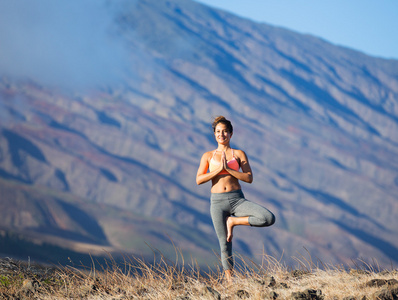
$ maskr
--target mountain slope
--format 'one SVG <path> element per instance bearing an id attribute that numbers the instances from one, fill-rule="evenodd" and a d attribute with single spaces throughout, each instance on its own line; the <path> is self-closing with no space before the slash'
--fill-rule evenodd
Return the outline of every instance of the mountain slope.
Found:
<path id="1" fill-rule="evenodd" d="M 153 220 L 161 219 L 174 224 L 168 229 L 173 236 L 179 226 L 194 234 L 179 238 L 183 249 L 203 248 L 202 239 L 215 239 L 209 213 L 209 185 L 196 187 L 195 176 L 201 154 L 215 147 L 210 126 L 212 117 L 221 114 L 231 119 L 234 126 L 233 146 L 247 151 L 254 173 L 254 184 L 243 186 L 246 197 L 267 207 L 276 214 L 277 223 L 269 229 L 236 228 L 235 250 L 260 260 L 262 251 L 280 256 L 284 253 L 287 262 L 305 247 L 314 256 L 325 262 L 348 262 L 356 258 L 376 259 L 385 266 L 398 261 L 397 227 L 398 153 L 398 61 L 373 58 L 357 52 L 330 44 L 317 38 L 254 22 L 189 1 L 163 1 L 147 0 L 113 4 L 109 11 L 115 14 L 113 32 L 129 53 L 122 82 L 85 93 L 66 94 L 30 81 L 17 80 L 4 76 L 0 83 L 1 126 L 0 153 L 0 174 L 2 178 L 69 193 L 93 203 L 141 215 Z M 109 228 L 114 221 L 102 225 L 103 240 L 126 251 L 135 251 L 121 241 L 134 240 L 135 233 L 126 233 L 118 240 Z M 2 225 L 13 228 L 16 224 L 10 223 Z"/>

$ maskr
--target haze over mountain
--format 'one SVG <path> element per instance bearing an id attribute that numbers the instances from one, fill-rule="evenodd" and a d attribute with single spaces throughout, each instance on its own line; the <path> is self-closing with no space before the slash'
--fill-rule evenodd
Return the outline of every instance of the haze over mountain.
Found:
<path id="1" fill-rule="evenodd" d="M 271 228 L 237 228 L 234 235 L 236 251 L 260 261 L 263 253 L 281 257 L 289 263 L 296 261 L 290 257 L 306 252 L 325 263 L 350 263 L 352 259 L 376 260 L 383 268 L 398 263 L 398 203 L 398 61 L 374 58 L 352 50 L 332 45 L 318 38 L 254 22 L 186 0 L 142 0 L 131 2 L 106 2 L 107 20 L 111 20 L 111 39 L 104 41 L 104 49 L 112 40 L 126 62 L 122 67 L 119 58 L 114 58 L 119 81 L 99 81 L 96 89 L 77 89 L 72 93 L 55 87 L 38 76 L 22 76 L 2 67 L 0 86 L 0 183 L 1 227 L 4 233 L 14 232 L 34 242 L 54 243 L 77 251 L 100 253 L 104 248 L 112 252 L 152 253 L 146 243 L 168 255 L 174 251 L 170 239 L 189 257 L 194 257 L 202 265 L 217 261 L 218 247 L 209 212 L 210 185 L 196 186 L 195 177 L 201 154 L 216 147 L 210 126 L 213 116 L 223 115 L 232 120 L 234 127 L 232 147 L 246 150 L 254 172 L 254 184 L 242 184 L 246 197 L 265 206 L 275 213 L 277 221 Z M 82 29 L 80 38 L 84 40 L 90 32 Z M 97 56 L 98 43 L 93 49 L 93 56 Z M 64 73 L 60 67 L 57 77 Z"/>

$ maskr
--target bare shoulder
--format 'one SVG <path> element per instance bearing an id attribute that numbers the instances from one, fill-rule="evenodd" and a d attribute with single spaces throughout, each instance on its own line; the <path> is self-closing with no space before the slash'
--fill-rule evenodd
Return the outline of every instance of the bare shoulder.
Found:
<path id="1" fill-rule="evenodd" d="M 210 150 L 212 151 L 205 152 L 202 156 L 202 160 L 208 160 L 212 157 L 214 150 Z"/>
<path id="2" fill-rule="evenodd" d="M 234 149 L 234 154 L 237 159 L 238 159 L 240 163 L 244 162 L 248 162 L 248 158 L 246 154 L 243 150 L 237 149 L 235 151 Z"/>
<path id="3" fill-rule="evenodd" d="M 239 149 L 235 149 L 234 152 L 236 155 L 236 156 L 240 157 L 244 158 L 242 157 L 247 157 L 245 152 L 244 151 Z"/>

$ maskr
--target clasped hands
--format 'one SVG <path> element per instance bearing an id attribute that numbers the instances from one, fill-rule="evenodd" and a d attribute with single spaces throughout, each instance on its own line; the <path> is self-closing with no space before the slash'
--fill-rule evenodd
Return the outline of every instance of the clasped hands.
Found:
<path id="1" fill-rule="evenodd" d="M 220 172 L 225 169 L 225 170 L 229 170 L 230 169 L 227 163 L 226 155 L 225 151 L 222 151 L 221 158 L 220 168 Z"/>

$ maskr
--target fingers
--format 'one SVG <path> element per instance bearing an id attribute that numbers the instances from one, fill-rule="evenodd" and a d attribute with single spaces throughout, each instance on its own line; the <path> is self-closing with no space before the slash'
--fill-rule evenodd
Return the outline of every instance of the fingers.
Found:
<path id="1" fill-rule="evenodd" d="M 223 150 L 221 159 L 223 164 L 224 169 L 228 168 L 227 167 L 227 161 L 225 152 Z"/>

